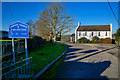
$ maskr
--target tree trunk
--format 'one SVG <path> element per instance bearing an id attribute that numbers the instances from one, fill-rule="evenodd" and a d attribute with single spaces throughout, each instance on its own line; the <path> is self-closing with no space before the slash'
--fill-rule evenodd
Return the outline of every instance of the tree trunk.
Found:
<path id="1" fill-rule="evenodd" d="M 34 29 L 34 37 L 35 35 L 35 27 Z"/>
<path id="2" fill-rule="evenodd" d="M 60 42 L 61 40 L 61 31 L 60 33 Z"/>
<path id="3" fill-rule="evenodd" d="M 56 35 L 54 35 L 54 42 L 56 42 Z"/>
<path id="4" fill-rule="evenodd" d="M 56 30 L 54 33 L 54 44 L 56 41 L 56 36 L 57 38 L 56 34 Z"/>
<path id="5" fill-rule="evenodd" d="M 52 40 L 52 34 L 50 32 L 49 40 Z"/>
<path id="6" fill-rule="evenodd" d="M 51 35 L 50 33 L 49 40 L 49 41 L 53 39 L 51 39 Z"/>

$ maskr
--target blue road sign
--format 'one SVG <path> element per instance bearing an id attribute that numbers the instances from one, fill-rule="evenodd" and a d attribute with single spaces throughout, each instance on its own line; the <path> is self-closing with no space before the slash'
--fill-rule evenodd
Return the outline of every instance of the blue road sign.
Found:
<path id="1" fill-rule="evenodd" d="M 29 32 L 28 25 L 18 21 L 13 24 L 9 26 L 9 38 L 29 38 Z"/>

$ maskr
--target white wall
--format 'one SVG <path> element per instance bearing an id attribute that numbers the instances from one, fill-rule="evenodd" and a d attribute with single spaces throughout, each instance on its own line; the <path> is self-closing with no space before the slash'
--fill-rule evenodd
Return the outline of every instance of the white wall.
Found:
<path id="1" fill-rule="evenodd" d="M 77 31 L 77 35 L 78 35 L 77 39 L 80 39 L 81 37 L 86 37 L 86 38 L 90 40 L 92 40 L 92 37 L 93 37 L 95 36 L 99 37 L 100 38 L 111 38 L 111 32 L 109 31 L 83 31 Z M 88 34 L 85 36 L 85 32 Z M 99 32 L 100 32 L 100 36 L 98 36 L 99 34 Z M 107 36 L 106 37 L 106 32 L 107 32 Z M 93 36 L 92 35 L 92 32 L 93 32 Z M 79 36 L 79 34 L 80 34 L 80 35 Z"/>
<path id="2" fill-rule="evenodd" d="M 110 37 L 112 40 L 112 24 L 110 24 Z"/>

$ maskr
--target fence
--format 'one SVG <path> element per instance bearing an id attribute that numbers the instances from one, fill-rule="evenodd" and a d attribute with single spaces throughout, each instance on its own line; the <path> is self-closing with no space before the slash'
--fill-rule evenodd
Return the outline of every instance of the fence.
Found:
<path id="1" fill-rule="evenodd" d="M 2 57 L 3 57 L 13 54 L 12 49 L 12 43 L 10 41 L 9 43 L 7 42 L 0 44 L 0 48 L 2 52 Z M 15 42 L 15 54 L 19 54 L 25 52 L 25 46 L 24 42 L 16 41 Z"/>
<path id="2" fill-rule="evenodd" d="M 0 64 L 1 67 L 2 65 L 2 68 L 0 70 L 2 71 L 2 75 L 0 75 L 0 78 L 5 79 L 16 79 L 25 78 L 29 78 L 27 79 L 33 78 L 33 68 L 32 61 L 32 57 L 31 57 L 27 59 L 22 59 L 21 57 L 21 60 L 17 62 L 14 64 L 13 65 L 13 60 L 5 61 L 1 63 L 3 64 Z M 26 60 L 28 60 L 28 64 L 26 64 Z"/>

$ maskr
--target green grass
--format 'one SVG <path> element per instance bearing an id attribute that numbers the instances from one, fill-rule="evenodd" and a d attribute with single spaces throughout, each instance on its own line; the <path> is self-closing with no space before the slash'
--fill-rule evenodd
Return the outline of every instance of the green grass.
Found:
<path id="1" fill-rule="evenodd" d="M 60 40 L 64 42 L 70 42 L 67 40 Z"/>
<path id="2" fill-rule="evenodd" d="M 68 38 L 72 35 L 62 35 L 61 39 L 62 38 Z"/>
<path id="3" fill-rule="evenodd" d="M 54 44 L 46 43 L 42 48 L 34 52 L 28 53 L 28 57 L 32 57 L 33 65 L 33 76 L 34 76 L 39 72 L 51 62 L 57 58 L 59 56 L 65 51 L 65 45 L 60 43 L 56 43 L 54 46 Z M 17 61 L 18 60 L 22 57 L 25 58 L 25 55 L 19 55 L 21 56 L 16 56 Z M 41 52 L 43 55 L 40 55 Z"/>
<path id="4" fill-rule="evenodd" d="M 2 42 L 8 42 L 13 40 L 0 40 Z M 15 40 L 13 41 L 17 41 L 19 40 Z"/>
<path id="5" fill-rule="evenodd" d="M 7 43 L 5 42 L 9 43 L 12 43 L 12 40 L 0 40 L 0 43 Z M 13 41 L 17 41 L 19 40 L 15 40 Z"/>
<path id="6" fill-rule="evenodd" d="M 39 77 L 40 80 L 52 80 L 56 77 L 56 73 L 58 69 L 58 66 L 62 63 L 64 58 L 65 58 L 66 55 L 64 54 L 61 58 L 48 68 L 46 72 L 40 76 Z"/>

